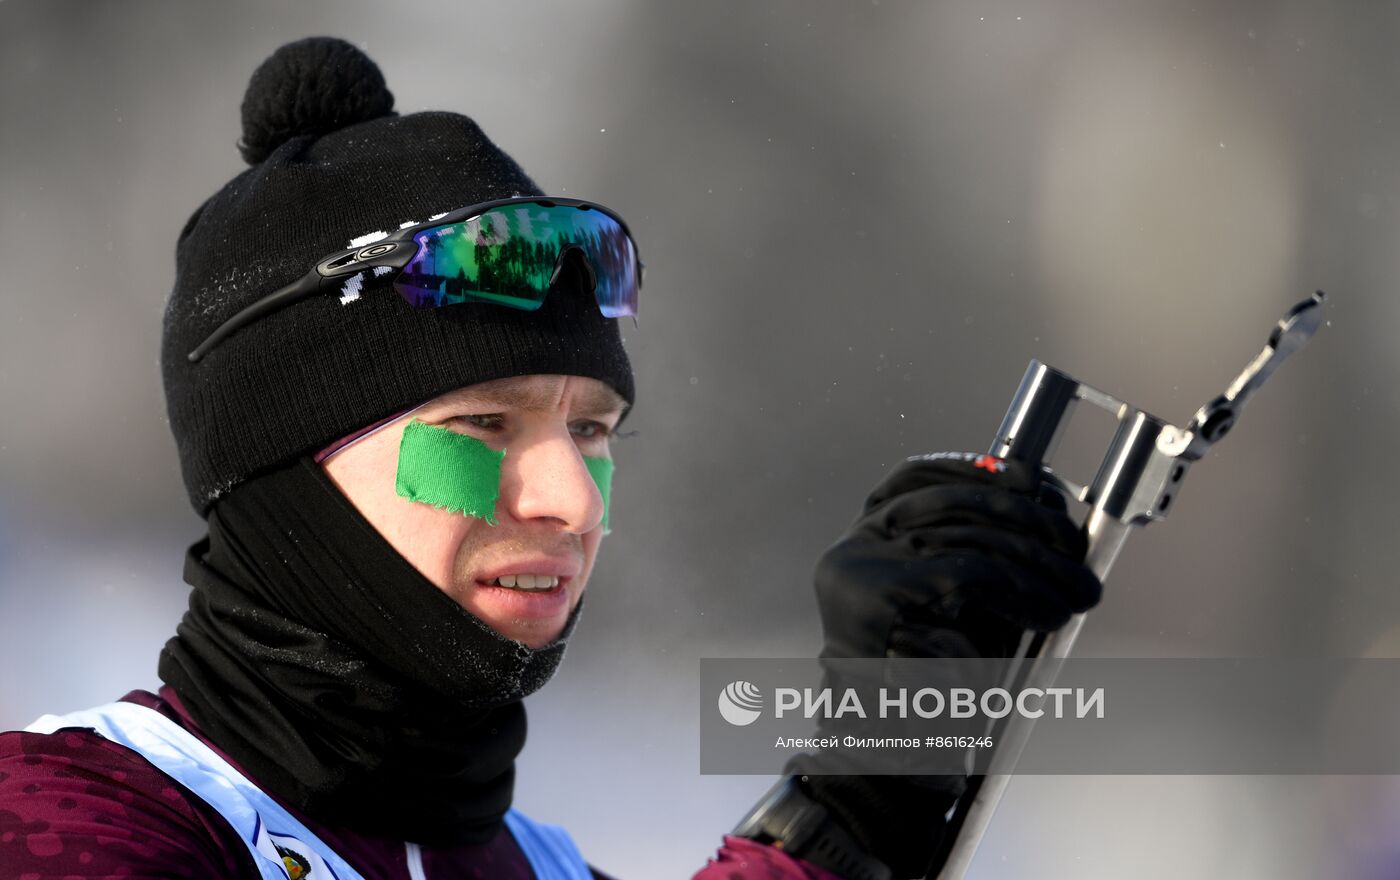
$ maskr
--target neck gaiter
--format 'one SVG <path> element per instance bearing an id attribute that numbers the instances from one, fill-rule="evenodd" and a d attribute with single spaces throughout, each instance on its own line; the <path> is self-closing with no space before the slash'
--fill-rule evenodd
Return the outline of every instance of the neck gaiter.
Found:
<path id="1" fill-rule="evenodd" d="M 542 687 L 557 668 L 582 606 L 576 608 L 559 640 L 536 650 L 501 636 L 430 583 L 388 544 L 309 457 L 240 485 L 216 503 L 208 518 L 209 535 L 189 548 L 184 576 L 194 588 L 185 617 L 161 654 L 159 671 L 206 734 L 264 787 L 316 820 L 362 832 L 431 844 L 481 843 L 495 835 L 511 802 L 515 758 L 525 743 L 527 718 L 520 699 Z"/>

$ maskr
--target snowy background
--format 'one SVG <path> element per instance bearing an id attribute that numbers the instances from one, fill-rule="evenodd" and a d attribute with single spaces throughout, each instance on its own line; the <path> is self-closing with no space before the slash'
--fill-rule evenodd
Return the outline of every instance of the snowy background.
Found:
<path id="1" fill-rule="evenodd" d="M 282 42 L 323 32 L 356 41 L 381 65 L 402 112 L 446 108 L 471 115 L 549 191 L 600 200 L 629 218 L 649 268 L 640 328 L 624 330 L 638 378 L 637 436 L 618 445 L 613 527 L 590 585 L 589 607 L 560 676 L 531 701 L 532 737 L 521 763 L 518 803 L 539 818 L 568 825 L 593 863 L 624 878 L 689 877 L 770 779 L 698 776 L 698 658 L 812 655 L 820 644 L 809 571 L 883 473 L 911 452 L 986 448 L 1029 358 L 1038 357 L 1116 395 L 1183 423 L 1256 353 L 1277 316 L 1316 287 L 1330 291 L 1329 327 L 1264 390 L 1232 436 L 1195 470 L 1169 521 L 1130 541 L 1079 649 L 1095 656 L 1400 655 L 1396 473 L 1389 460 L 1400 436 L 1400 303 L 1393 286 L 1400 259 L 1400 9 L 1393 4 L 1061 2 L 495 2 L 184 4 L 0 1 L 0 450 L 0 729 L 156 685 L 155 658 L 185 605 L 181 557 L 202 526 L 187 507 L 164 414 L 157 357 L 162 302 L 172 282 L 175 237 L 193 208 L 238 171 L 238 105 L 251 70 Z M 973 878 L 1382 878 L 1400 865 L 1400 782 L 1320 777 L 1022 777 L 1011 786 Z"/>

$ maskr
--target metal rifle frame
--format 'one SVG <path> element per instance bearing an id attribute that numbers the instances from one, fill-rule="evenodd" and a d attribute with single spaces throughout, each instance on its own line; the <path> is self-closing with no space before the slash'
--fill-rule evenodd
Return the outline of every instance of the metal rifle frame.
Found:
<path id="1" fill-rule="evenodd" d="M 1045 468 L 1048 478 L 1070 496 L 1090 506 L 1083 525 L 1089 542 L 1085 562 L 1103 582 L 1132 529 L 1163 519 L 1189 467 L 1230 430 L 1246 402 L 1285 358 L 1305 346 L 1322 321 L 1323 292 L 1319 291 L 1290 310 L 1273 331 L 1264 349 L 1220 396 L 1200 408 L 1186 428 L 1180 428 L 1032 359 L 991 447 L 991 455 Z M 1029 738 L 1035 719 L 1012 714 L 995 737 L 996 747 L 987 775 L 969 776 L 968 788 L 950 815 L 936 875 L 937 880 L 963 880 Z M 1055 475 L 1046 465 L 1078 401 L 1090 403 L 1115 415 L 1119 425 L 1091 483 L 1083 487 Z M 1051 688 L 1087 617 L 1076 613 L 1065 627 L 1050 633 L 1026 633 L 1008 671 L 1005 687 L 1012 693 L 1028 687 Z"/>

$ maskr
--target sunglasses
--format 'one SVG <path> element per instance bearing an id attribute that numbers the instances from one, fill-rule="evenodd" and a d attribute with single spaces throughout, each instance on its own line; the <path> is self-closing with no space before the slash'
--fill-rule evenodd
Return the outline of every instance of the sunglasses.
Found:
<path id="1" fill-rule="evenodd" d="M 329 255 L 298 280 L 249 305 L 228 319 L 187 357 L 195 363 L 227 337 L 264 316 L 322 292 L 334 290 L 396 272 L 391 285 L 413 308 L 426 309 L 471 302 L 489 303 L 527 311 L 539 309 L 572 253 L 579 252 L 586 277 L 604 317 L 636 316 L 644 268 L 625 222 L 614 212 L 595 203 L 552 197 L 515 197 L 463 208 L 428 222 L 403 228 L 378 241 Z"/>

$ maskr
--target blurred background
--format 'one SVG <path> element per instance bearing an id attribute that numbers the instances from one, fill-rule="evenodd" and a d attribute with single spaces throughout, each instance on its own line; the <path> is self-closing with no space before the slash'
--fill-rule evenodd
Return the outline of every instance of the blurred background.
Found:
<path id="1" fill-rule="evenodd" d="M 1400 10 L 1394 4 L 1062 2 L 497 2 L 177 4 L 9 0 L 0 4 L 0 261 L 7 278 L 0 315 L 0 729 L 156 686 L 155 658 L 186 604 L 182 552 L 203 530 L 185 500 L 159 385 L 158 336 L 177 232 L 198 204 L 238 171 L 239 104 L 251 70 L 282 42 L 318 33 L 357 42 L 381 65 L 401 112 L 445 108 L 470 115 L 549 192 L 600 200 L 629 218 L 649 269 L 639 329 L 624 328 L 638 378 L 637 436 L 618 443 L 612 532 L 590 583 L 588 609 L 557 680 L 530 700 L 532 735 L 521 762 L 517 803 L 538 818 L 567 825 L 593 863 L 624 878 L 689 877 L 772 779 L 698 776 L 698 658 L 811 656 L 820 646 L 810 569 L 884 473 L 912 452 L 986 448 L 1030 357 L 1182 424 L 1254 355 L 1283 311 L 1317 287 L 1329 291 L 1328 326 L 1256 399 L 1237 430 L 1195 469 L 1169 520 L 1130 541 L 1079 644 L 1085 656 L 1400 656 L 1396 474 L 1386 462 L 1400 435 L 1400 305 L 1390 281 L 1400 264 Z M 1394 877 L 1400 863 L 1400 781 L 1314 777 L 1020 777 L 1012 786 L 972 874 L 974 878 Z"/>

